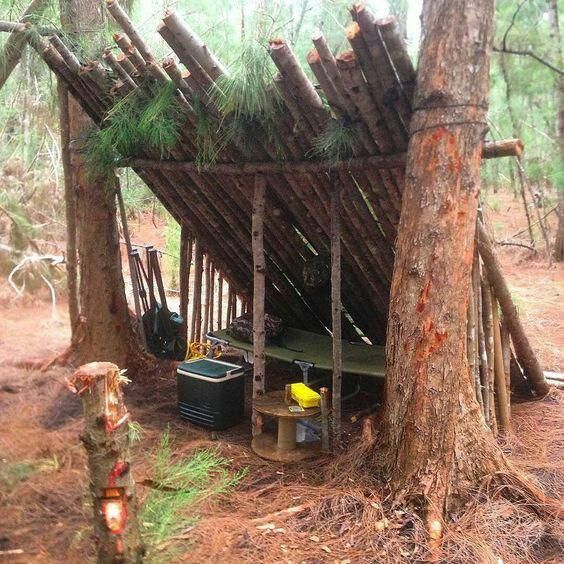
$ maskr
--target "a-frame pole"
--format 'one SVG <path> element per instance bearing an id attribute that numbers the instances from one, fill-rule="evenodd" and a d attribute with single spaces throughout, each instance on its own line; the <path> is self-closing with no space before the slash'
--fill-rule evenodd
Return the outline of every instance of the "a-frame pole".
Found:
<path id="1" fill-rule="evenodd" d="M 341 316 L 342 309 L 341 290 L 341 236 L 340 213 L 340 181 L 335 177 L 332 182 L 331 199 L 331 292 L 333 367 L 332 390 L 332 422 L 333 446 L 339 446 L 341 438 L 341 394 L 342 372 L 342 339 Z"/>
<path id="2" fill-rule="evenodd" d="M 266 268 L 264 250 L 264 230 L 265 196 L 266 181 L 263 174 L 255 174 L 254 195 L 252 213 L 252 240 L 253 262 L 253 392 L 253 400 L 264 393 L 265 387 L 265 274 Z M 252 423 L 252 435 L 256 436 L 262 432 L 262 417 L 256 411 L 253 404 Z"/>

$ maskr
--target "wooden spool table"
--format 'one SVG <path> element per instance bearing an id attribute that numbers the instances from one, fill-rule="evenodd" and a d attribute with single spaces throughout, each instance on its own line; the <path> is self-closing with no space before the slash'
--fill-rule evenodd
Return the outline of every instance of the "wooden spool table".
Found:
<path id="1" fill-rule="evenodd" d="M 320 442 L 296 443 L 297 420 L 316 416 L 320 414 L 320 407 L 308 408 L 300 412 L 293 412 L 289 410 L 284 398 L 284 391 L 276 391 L 262 395 L 254 400 L 254 408 L 258 413 L 278 419 L 278 432 L 276 437 L 273 433 L 264 432 L 254 437 L 251 444 L 253 451 L 261 457 L 270 460 L 281 462 L 295 462 L 319 455 L 321 448 Z"/>

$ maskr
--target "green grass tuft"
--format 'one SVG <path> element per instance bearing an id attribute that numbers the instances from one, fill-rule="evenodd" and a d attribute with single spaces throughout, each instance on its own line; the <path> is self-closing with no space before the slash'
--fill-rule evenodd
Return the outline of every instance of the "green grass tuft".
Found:
<path id="1" fill-rule="evenodd" d="M 149 545 L 155 548 L 191 525 L 198 520 L 198 506 L 205 499 L 227 492 L 237 484 L 245 474 L 245 471 L 233 472 L 229 470 L 229 461 L 213 450 L 201 450 L 189 457 L 173 460 L 170 433 L 168 429 L 162 435 L 160 446 L 155 453 L 153 462 L 154 474 L 153 480 L 160 489 L 151 490 L 141 510 L 141 519 L 145 539 Z"/>

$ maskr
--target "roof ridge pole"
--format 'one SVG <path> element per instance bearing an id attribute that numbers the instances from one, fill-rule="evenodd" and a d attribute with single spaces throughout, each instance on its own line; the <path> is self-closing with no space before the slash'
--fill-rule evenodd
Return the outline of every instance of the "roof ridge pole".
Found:
<path id="1" fill-rule="evenodd" d="M 264 226 L 266 179 L 263 174 L 257 173 L 254 177 L 254 192 L 252 212 L 252 228 L 253 272 L 253 395 L 252 432 L 253 436 L 261 435 L 263 423 L 262 417 L 255 408 L 254 403 L 256 398 L 264 394 L 265 388 L 265 282 L 266 267 L 264 248 Z"/>

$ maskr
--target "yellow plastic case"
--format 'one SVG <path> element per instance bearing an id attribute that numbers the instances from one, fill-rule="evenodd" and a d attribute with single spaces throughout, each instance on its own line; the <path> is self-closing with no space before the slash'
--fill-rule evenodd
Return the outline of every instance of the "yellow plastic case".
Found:
<path id="1" fill-rule="evenodd" d="M 320 395 L 309 387 L 302 383 L 292 383 L 291 386 L 291 393 L 292 399 L 296 401 L 301 407 L 306 408 L 318 407 L 320 402 Z"/>

